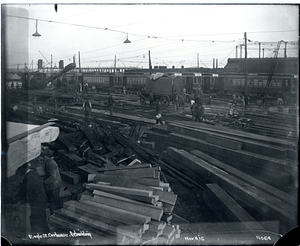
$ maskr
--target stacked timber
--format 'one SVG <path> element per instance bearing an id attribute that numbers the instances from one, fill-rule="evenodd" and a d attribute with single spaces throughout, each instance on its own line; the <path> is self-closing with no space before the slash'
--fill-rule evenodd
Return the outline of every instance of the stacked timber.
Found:
<path id="1" fill-rule="evenodd" d="M 241 222 L 247 229 L 247 233 L 252 233 L 254 238 L 258 231 L 268 230 L 258 221 L 274 221 L 275 230 L 271 240 L 278 239 L 278 233 L 285 233 L 296 226 L 297 202 L 296 196 L 290 194 L 263 181 L 248 173 L 243 172 L 236 168 L 198 150 L 188 151 L 172 147 L 168 147 L 163 157 L 170 166 L 184 173 L 189 178 L 201 185 L 204 191 L 204 199 L 207 204 L 222 222 Z"/>
<path id="2" fill-rule="evenodd" d="M 82 193 L 78 200 L 73 200 L 65 202 L 60 210 L 58 210 L 50 218 L 50 222 L 53 226 L 67 231 L 71 228 L 66 225 L 73 225 L 86 230 L 90 230 L 93 235 L 98 238 L 104 237 L 104 242 L 113 242 L 117 244 L 169 244 L 180 237 L 181 230 L 178 225 L 172 225 L 172 212 L 177 199 L 177 195 L 173 193 L 168 183 L 160 181 L 160 167 L 145 163 L 135 162 L 127 166 L 98 168 L 90 173 L 88 178 L 89 182 L 85 184 L 86 191 Z M 108 238 L 104 235 L 108 232 Z"/>
<path id="3" fill-rule="evenodd" d="M 236 130 L 232 130 L 210 126 L 196 125 L 193 123 L 188 124 L 175 122 L 168 124 L 168 130 L 173 131 L 169 135 L 168 142 L 169 146 L 184 149 L 189 151 L 198 150 L 219 160 L 235 168 L 251 175 L 268 184 L 291 194 L 295 194 L 296 189 L 295 185 L 296 179 L 297 155 L 296 144 L 291 141 L 242 132 Z"/>

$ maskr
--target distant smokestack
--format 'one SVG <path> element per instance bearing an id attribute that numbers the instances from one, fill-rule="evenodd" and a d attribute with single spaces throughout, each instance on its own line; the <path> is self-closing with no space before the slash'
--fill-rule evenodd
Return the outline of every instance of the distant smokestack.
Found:
<path id="1" fill-rule="evenodd" d="M 213 58 L 213 68 L 215 68 L 215 58 Z"/>
<path id="2" fill-rule="evenodd" d="M 218 59 L 216 59 L 216 68 L 218 68 Z"/>

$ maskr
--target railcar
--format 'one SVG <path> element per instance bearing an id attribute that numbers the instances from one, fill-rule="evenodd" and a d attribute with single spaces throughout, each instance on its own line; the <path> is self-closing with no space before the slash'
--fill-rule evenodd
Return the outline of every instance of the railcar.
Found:
<path id="1" fill-rule="evenodd" d="M 264 93 L 274 96 L 278 96 L 284 94 L 289 95 L 295 94 L 297 90 L 297 77 L 293 75 L 284 74 L 274 74 L 270 83 L 266 90 L 269 74 L 249 74 L 248 76 L 247 93 L 254 95 L 261 95 Z M 245 90 L 245 76 L 240 74 L 230 74 L 222 76 L 223 80 L 219 80 L 219 86 L 222 90 L 221 91 L 232 93 L 243 93 Z"/>

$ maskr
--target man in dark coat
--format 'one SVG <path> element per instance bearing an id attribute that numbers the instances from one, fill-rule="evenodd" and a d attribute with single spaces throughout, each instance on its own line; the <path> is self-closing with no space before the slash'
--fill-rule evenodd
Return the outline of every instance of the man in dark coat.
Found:
<path id="1" fill-rule="evenodd" d="M 42 151 L 42 156 L 44 156 L 45 160 L 45 178 L 44 183 L 45 189 L 48 199 L 50 209 L 50 213 L 53 214 L 55 210 L 59 209 L 59 196 L 61 185 L 61 177 L 59 172 L 57 163 L 51 158 L 52 152 L 50 149 L 48 149 L 43 152 Z"/>
<path id="2" fill-rule="evenodd" d="M 150 107 L 154 107 L 154 96 L 152 91 L 150 91 L 149 97 L 150 103 Z"/>
<path id="3" fill-rule="evenodd" d="M 19 192 L 19 196 L 21 200 L 27 200 L 30 205 L 31 212 L 30 219 L 31 233 L 35 234 L 38 233 L 48 233 L 49 231 L 46 216 L 47 198 L 42 180 L 38 173 L 33 170 L 29 169 L 30 164 L 26 163 L 17 170 L 16 172 L 19 176 L 23 177 L 23 181 L 21 185 L 21 188 Z"/>
<path id="4" fill-rule="evenodd" d="M 92 107 L 91 103 L 87 98 L 83 104 L 83 108 L 85 112 L 85 121 L 88 122 L 89 122 L 90 118 L 90 115 Z"/>
<path id="5" fill-rule="evenodd" d="M 160 124 L 163 125 L 162 118 L 162 110 L 160 101 L 158 99 L 156 106 L 156 124 Z"/>
<path id="6" fill-rule="evenodd" d="M 110 113 L 110 115 L 113 115 L 113 112 L 114 100 L 111 94 L 111 92 L 109 92 L 108 102 Z"/>

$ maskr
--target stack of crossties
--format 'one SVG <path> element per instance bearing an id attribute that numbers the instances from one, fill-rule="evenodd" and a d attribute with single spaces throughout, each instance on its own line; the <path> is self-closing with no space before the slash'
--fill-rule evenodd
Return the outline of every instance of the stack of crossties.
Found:
<path id="1" fill-rule="evenodd" d="M 172 192 L 169 183 L 162 182 L 160 178 L 161 170 L 159 166 L 154 166 L 135 162 L 134 165 L 98 168 L 96 174 L 88 174 L 88 181 L 85 185 L 86 191 L 81 195 L 77 201 L 72 200 L 64 203 L 62 208 L 50 217 L 50 223 L 61 228 L 72 221 L 81 228 L 88 229 L 99 236 L 106 237 L 106 241 L 114 244 L 147 244 L 151 245 L 156 244 L 171 244 L 175 239 L 180 237 L 181 230 L 178 225 L 172 225 L 172 212 L 178 196 Z M 109 236 L 112 241 L 107 241 Z M 68 223 L 62 223 L 64 219 Z"/>

